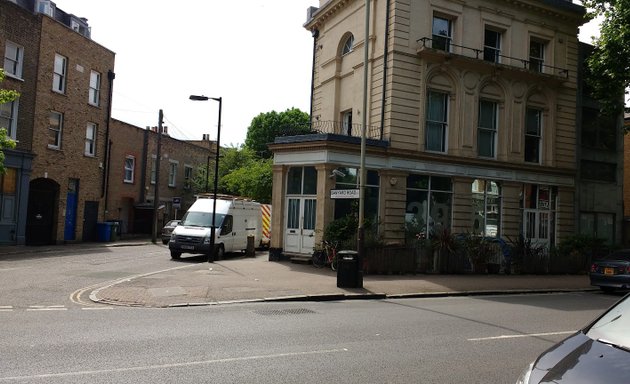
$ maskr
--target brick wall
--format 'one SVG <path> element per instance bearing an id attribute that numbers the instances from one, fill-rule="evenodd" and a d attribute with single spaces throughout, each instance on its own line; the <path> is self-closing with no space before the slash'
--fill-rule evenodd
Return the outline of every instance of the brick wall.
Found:
<path id="1" fill-rule="evenodd" d="M 105 134 L 108 118 L 108 102 L 109 86 L 106 74 L 114 69 L 114 53 L 91 40 L 73 31 L 66 26 L 46 16 L 36 15 L 41 24 L 41 41 L 39 51 L 39 61 L 32 149 L 36 156 L 34 160 L 31 180 L 42 178 L 54 180 L 60 187 L 58 197 L 56 232 L 55 238 L 58 243 L 64 241 L 64 231 L 67 211 L 66 198 L 70 179 L 77 179 L 79 183 L 76 217 L 76 228 L 72 239 L 65 240 L 81 240 L 83 236 L 84 205 L 87 201 L 99 203 L 99 219 L 102 218 L 103 165 L 105 150 Z M 66 86 L 66 93 L 58 93 L 52 90 L 55 53 L 67 57 Z M 60 148 L 54 150 L 49 147 L 50 140 L 49 119 L 51 110 L 64 114 Z M 101 73 L 99 106 L 93 106 L 88 103 L 90 76 L 92 70 Z M 96 156 L 85 156 L 86 127 L 89 122 L 97 124 L 96 147 Z"/>
<path id="2" fill-rule="evenodd" d="M 156 132 L 138 127 L 113 119 L 110 139 L 112 143 L 106 219 L 123 221 L 123 233 L 146 232 L 151 228 L 147 220 L 152 220 L 152 211 L 155 192 L 155 184 L 151 182 L 151 170 L 156 157 L 158 137 Z M 194 201 L 194 190 L 187 187 L 185 180 L 185 166 L 192 167 L 193 178 L 200 168 L 205 168 L 208 156 L 214 159 L 214 151 L 210 151 L 211 141 L 187 142 L 163 135 L 161 142 L 161 155 L 159 177 L 159 191 L 160 205 L 164 205 L 158 216 L 159 228 L 168 220 L 181 217 Z M 125 182 L 125 161 L 128 157 L 134 159 L 133 182 Z M 169 172 L 172 163 L 175 168 L 175 186 L 169 186 Z M 172 203 L 173 197 L 181 197 L 181 206 L 176 213 Z"/>

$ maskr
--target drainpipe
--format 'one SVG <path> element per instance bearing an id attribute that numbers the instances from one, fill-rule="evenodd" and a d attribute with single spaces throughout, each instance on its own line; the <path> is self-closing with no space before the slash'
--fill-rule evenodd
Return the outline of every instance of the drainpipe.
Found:
<path id="1" fill-rule="evenodd" d="M 310 102 L 310 111 L 309 116 L 312 125 L 313 117 L 313 108 L 314 86 L 315 71 L 316 61 L 317 39 L 319 35 L 319 31 L 320 30 L 316 29 L 312 31 L 313 41 L 313 46 L 312 69 L 311 89 Z"/>
<path id="2" fill-rule="evenodd" d="M 108 209 L 108 191 L 109 183 L 108 183 L 110 168 L 110 152 L 111 148 L 110 135 L 110 127 L 112 106 L 113 94 L 113 82 L 115 78 L 115 73 L 111 70 L 109 70 L 107 75 L 109 84 L 108 97 L 107 116 L 106 125 L 105 142 L 104 165 L 105 168 L 103 173 L 102 182 L 102 189 L 101 198 L 104 198 L 104 212 L 106 213 Z"/>
<path id="3" fill-rule="evenodd" d="M 383 83 L 382 94 L 381 113 L 380 136 L 380 140 L 383 140 L 384 132 L 385 105 L 386 103 L 386 84 L 388 72 L 388 42 L 390 22 L 390 6 L 391 0 L 386 0 L 386 20 L 384 40 L 383 68 Z"/>

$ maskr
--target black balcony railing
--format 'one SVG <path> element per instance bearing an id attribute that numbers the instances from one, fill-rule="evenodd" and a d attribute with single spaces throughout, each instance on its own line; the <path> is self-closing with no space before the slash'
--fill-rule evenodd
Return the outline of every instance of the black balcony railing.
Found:
<path id="1" fill-rule="evenodd" d="M 361 138 L 361 129 L 362 125 L 357 123 L 349 124 L 338 121 L 314 121 L 303 125 L 294 125 L 283 128 L 280 132 L 278 136 L 294 136 L 301 135 L 324 134 L 329 134 Z M 380 126 L 367 126 L 366 135 L 367 139 L 381 140 L 382 138 Z"/>
<path id="2" fill-rule="evenodd" d="M 321 121 L 317 120 L 303 125 L 294 125 L 288 126 L 280 130 L 276 136 L 275 143 L 282 143 L 312 141 L 333 141 L 351 143 L 360 143 L 362 125 L 357 123 L 353 124 L 349 124 L 339 121 Z M 380 126 L 366 126 L 366 137 L 369 145 L 386 146 L 387 144 L 383 137 Z"/>
<path id="3" fill-rule="evenodd" d="M 525 69 L 532 72 L 545 74 L 568 78 L 568 70 L 566 69 L 545 64 L 541 59 L 526 59 L 502 55 L 498 50 L 491 52 L 486 49 L 480 49 L 459 45 L 449 42 L 445 49 L 443 40 L 438 40 L 434 43 L 432 38 L 428 37 L 423 37 L 417 41 L 422 47 L 444 52 L 449 54 L 458 55 L 465 57 L 472 58 L 492 63 Z M 453 52 L 453 47 L 458 48 L 460 52 Z"/>

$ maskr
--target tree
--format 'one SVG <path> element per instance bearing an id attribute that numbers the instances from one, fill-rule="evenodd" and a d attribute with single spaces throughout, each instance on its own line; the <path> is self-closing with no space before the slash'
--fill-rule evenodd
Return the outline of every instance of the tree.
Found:
<path id="1" fill-rule="evenodd" d="M 273 111 L 260 114 L 254 118 L 249 126 L 245 142 L 245 147 L 253 151 L 258 156 L 269 159 L 272 155 L 266 145 L 273 142 L 276 137 L 290 134 L 292 135 L 310 132 L 310 118 L 308 114 L 296 108 L 292 108 L 280 113 Z"/>
<path id="2" fill-rule="evenodd" d="M 4 162 L 5 158 L 4 149 L 11 149 L 15 148 L 16 144 L 12 139 L 8 137 L 7 131 L 6 127 L 0 127 L 0 175 L 4 174 L 5 172 Z M 0 104 L 4 104 L 12 101 L 19 97 L 19 93 L 13 90 L 0 89 Z M 3 69 L 0 69 L 0 82 L 4 81 L 5 75 Z"/>
<path id="3" fill-rule="evenodd" d="M 272 171 L 273 159 L 252 159 L 244 166 L 234 170 L 223 177 L 222 184 L 232 195 L 243 196 L 251 198 L 262 203 L 271 203 L 272 181 L 273 173 Z"/>
<path id="4" fill-rule="evenodd" d="M 583 4 L 589 9 L 588 18 L 602 17 L 600 36 L 594 39 L 595 48 L 587 62 L 590 71 L 590 75 L 587 80 L 593 89 L 593 96 L 600 101 L 602 109 L 606 114 L 614 115 L 622 111 L 623 104 L 620 100 L 621 95 L 625 95 L 630 84 L 630 0 L 584 0 Z"/>

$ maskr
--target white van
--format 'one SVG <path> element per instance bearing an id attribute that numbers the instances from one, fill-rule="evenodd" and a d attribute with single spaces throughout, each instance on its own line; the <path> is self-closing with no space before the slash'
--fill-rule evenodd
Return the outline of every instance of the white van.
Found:
<path id="1" fill-rule="evenodd" d="M 215 235 L 215 248 L 214 259 L 221 260 L 226 252 L 234 252 L 245 251 L 247 247 L 247 239 L 250 235 L 254 236 L 254 245 L 258 244 L 262 238 L 261 210 L 260 203 L 245 199 L 222 196 L 216 200 Z M 201 254 L 210 254 L 210 238 L 212 222 L 213 199 L 200 195 L 183 217 L 181 222 L 173 231 L 168 244 L 172 259 L 179 259 L 182 253 Z"/>

